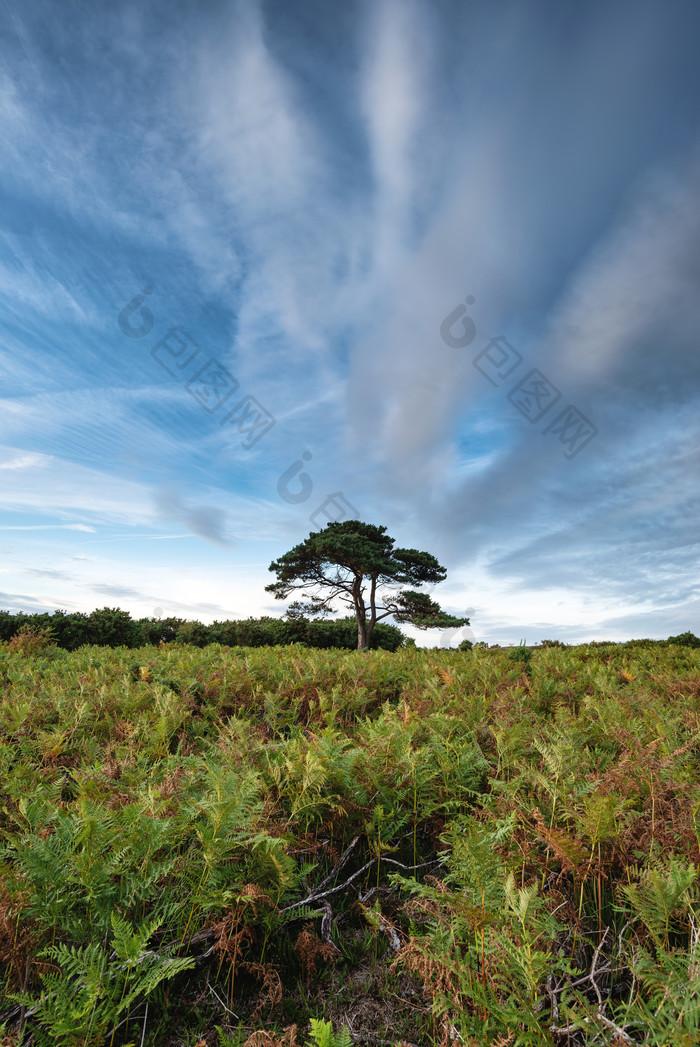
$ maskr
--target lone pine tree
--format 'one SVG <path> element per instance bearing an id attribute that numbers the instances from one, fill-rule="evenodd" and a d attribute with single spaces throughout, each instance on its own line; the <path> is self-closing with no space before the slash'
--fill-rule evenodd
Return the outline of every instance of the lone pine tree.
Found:
<path id="1" fill-rule="evenodd" d="M 272 563 L 268 569 L 277 575 L 277 581 L 265 587 L 278 599 L 286 599 L 293 591 L 303 591 L 309 598 L 307 603 L 295 602 L 294 611 L 320 614 L 332 612 L 334 602 L 338 601 L 353 609 L 357 621 L 359 650 L 368 648 L 376 623 L 386 617 L 393 617 L 397 623 L 411 624 L 420 629 L 456 627 L 469 624 L 469 619 L 448 615 L 426 594 L 402 586 L 441 582 L 446 578 L 446 571 L 431 553 L 394 547 L 394 539 L 387 535 L 387 528 L 353 520 L 329 523 L 323 530 L 309 533 L 309 537 Z"/>

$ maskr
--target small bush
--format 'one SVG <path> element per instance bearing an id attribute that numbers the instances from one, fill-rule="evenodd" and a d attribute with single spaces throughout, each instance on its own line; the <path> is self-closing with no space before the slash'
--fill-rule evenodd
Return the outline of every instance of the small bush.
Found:
<path id="1" fill-rule="evenodd" d="M 29 656 L 44 652 L 50 649 L 56 649 L 56 645 L 51 628 L 38 628 L 24 624 L 9 642 L 9 648 Z"/>
<path id="2" fill-rule="evenodd" d="M 528 647 L 521 644 L 518 646 L 513 648 L 508 651 L 508 660 L 515 662 L 523 662 L 526 666 L 529 665 L 532 656 L 532 652 Z"/>
<path id="3" fill-rule="evenodd" d="M 689 631 L 686 632 L 673 637 L 669 637 L 667 643 L 695 648 L 700 647 L 700 638 Z"/>

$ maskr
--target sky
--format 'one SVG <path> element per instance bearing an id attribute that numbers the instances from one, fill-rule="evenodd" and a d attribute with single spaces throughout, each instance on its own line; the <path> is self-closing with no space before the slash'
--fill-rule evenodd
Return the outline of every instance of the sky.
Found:
<path id="1" fill-rule="evenodd" d="M 465 638 L 500 644 L 662 637 L 700 629 L 699 533 L 700 505 L 700 7 L 695 0 L 477 0 L 412 0 L 228 2 L 0 0 L 0 608 L 14 612 L 122 607 L 136 617 L 178 617 L 205 621 L 284 613 L 286 605 L 265 592 L 271 561 L 335 518 L 385 525 L 398 546 L 428 550 L 447 570 L 447 580 L 430 591 L 447 612 L 471 619 L 461 630 L 405 631 L 423 645 L 454 646 Z"/>

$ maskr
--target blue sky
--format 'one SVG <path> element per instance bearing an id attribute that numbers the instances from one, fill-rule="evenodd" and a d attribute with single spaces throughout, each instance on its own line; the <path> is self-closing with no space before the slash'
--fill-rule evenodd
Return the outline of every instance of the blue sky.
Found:
<path id="1" fill-rule="evenodd" d="M 694 0 L 499 1 L 233 2 L 60 3 L 4 0 L 0 13 L 0 426 L 0 607 L 13 611 L 121 606 L 136 616 L 173 615 L 205 621 L 285 611 L 265 590 L 270 562 L 328 519 L 352 515 L 387 526 L 399 545 L 432 551 L 449 571 L 434 595 L 450 613 L 471 615 L 471 631 L 414 634 L 420 642 L 622 639 L 700 630 L 698 547 L 700 436 L 700 66 L 697 61 L 700 9 Z"/>

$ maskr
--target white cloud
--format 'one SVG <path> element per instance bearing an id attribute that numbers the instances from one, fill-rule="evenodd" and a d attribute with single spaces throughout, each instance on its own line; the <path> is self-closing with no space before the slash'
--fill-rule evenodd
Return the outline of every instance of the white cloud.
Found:
<path id="1" fill-rule="evenodd" d="M 96 529 L 87 525 L 81 524 L 47 524 L 45 525 L 0 525 L 0 530 L 5 531 L 30 531 L 53 530 L 68 530 L 79 531 L 89 533 L 96 533 Z"/>
<path id="2" fill-rule="evenodd" d="M 36 466 L 48 465 L 51 461 L 53 456 L 33 452 L 21 454 L 0 463 L 0 469 L 11 470 L 30 468 Z"/>
<path id="3" fill-rule="evenodd" d="M 312 124 L 297 97 L 297 86 L 272 55 L 266 43 L 264 21 L 258 3 L 237 3 L 225 27 L 219 26 L 217 39 L 205 41 L 196 66 L 196 75 L 180 86 L 183 109 L 197 138 L 196 166 L 198 177 L 214 177 L 249 263 L 245 301 L 239 317 L 241 339 L 281 329 L 290 337 L 319 337 L 310 321 L 309 298 L 318 290 L 309 272 L 319 279 L 320 257 L 309 258 L 309 251 L 317 249 L 320 230 L 314 228 L 313 212 L 318 213 L 319 181 L 323 179 L 322 149 Z M 193 231 L 194 240 L 211 238 L 211 231 L 203 227 Z"/>
<path id="4" fill-rule="evenodd" d="M 375 183 L 372 225 L 375 232 L 375 266 L 385 276 L 393 276 L 397 263 L 409 249 L 416 202 L 416 174 L 420 167 L 421 130 L 428 115 L 426 94 L 429 82 L 430 25 L 421 8 L 410 0 L 386 0 L 368 6 L 362 41 L 363 73 L 361 88 L 361 105 L 366 123 Z"/>
<path id="5" fill-rule="evenodd" d="M 698 326 L 700 315 L 697 293 L 697 270 L 691 259 L 700 257 L 700 210 L 697 202 L 700 189 L 700 157 L 697 153 L 680 165 L 651 177 L 581 265 L 565 289 L 551 317 L 545 350 L 555 360 L 568 381 L 603 380 L 606 373 L 662 322 Z"/>
<path id="6" fill-rule="evenodd" d="M 133 524 L 151 522 L 154 518 L 147 495 L 139 485 L 113 476 L 107 471 L 102 471 L 66 461 L 54 456 L 39 456 L 41 460 L 34 463 L 42 469 L 42 481 L 38 482 L 35 469 L 18 468 L 14 471 L 12 487 L 0 489 L 0 508 L 6 511 L 39 513 L 43 515 L 87 515 L 104 522 L 126 522 Z M 86 524 L 70 524 L 73 529 L 91 526 Z M 26 457 L 20 454 L 16 458 Z"/>

